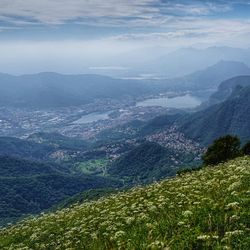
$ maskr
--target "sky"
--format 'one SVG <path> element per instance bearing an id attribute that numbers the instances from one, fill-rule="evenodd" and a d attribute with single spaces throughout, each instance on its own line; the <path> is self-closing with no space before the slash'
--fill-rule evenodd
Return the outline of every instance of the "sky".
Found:
<path id="1" fill-rule="evenodd" d="M 45 71 L 56 71 L 64 73 L 82 73 L 86 67 L 104 66 L 116 68 L 122 70 L 120 66 L 113 64 L 114 59 L 127 53 L 133 54 L 133 51 L 142 50 L 146 48 L 164 48 L 164 52 L 172 51 L 184 47 L 230 46 L 235 47 L 248 48 L 250 39 L 250 1 L 234 0 L 230 1 L 220 0 L 193 0 L 187 1 L 167 0 L 63 0 L 0 0 L 0 72 L 18 74 Z"/>

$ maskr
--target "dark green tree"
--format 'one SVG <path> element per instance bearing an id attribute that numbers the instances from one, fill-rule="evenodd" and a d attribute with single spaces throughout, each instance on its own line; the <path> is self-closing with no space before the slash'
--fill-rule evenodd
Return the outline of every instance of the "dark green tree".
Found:
<path id="1" fill-rule="evenodd" d="M 227 135 L 223 137 L 218 138 L 220 139 L 215 140 L 213 144 L 209 146 L 206 152 L 203 156 L 202 159 L 204 164 L 207 165 L 215 165 L 219 163 L 224 162 L 237 157 L 240 155 L 240 141 L 238 137 L 236 136 Z"/>
<path id="2" fill-rule="evenodd" d="M 243 146 L 242 151 L 244 155 L 250 155 L 250 141 L 248 142 Z"/>

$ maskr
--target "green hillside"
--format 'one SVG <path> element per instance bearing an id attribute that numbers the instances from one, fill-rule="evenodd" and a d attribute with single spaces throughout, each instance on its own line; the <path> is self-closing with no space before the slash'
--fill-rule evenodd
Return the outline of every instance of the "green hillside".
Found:
<path id="1" fill-rule="evenodd" d="M 111 179 L 86 175 L 74 175 L 69 173 L 67 169 L 58 166 L 54 164 L 48 164 L 40 163 L 4 156 L 0 156 L 0 226 L 13 221 L 29 214 L 36 214 L 52 206 L 73 195 L 86 190 L 98 188 L 117 187 L 120 183 Z"/>
<path id="2" fill-rule="evenodd" d="M 52 145 L 41 144 L 30 141 L 24 140 L 18 139 L 20 138 L 8 137 L 0 137 L 0 155 L 5 155 L 22 158 L 31 159 L 43 160 L 49 157 L 47 156 L 56 150 L 54 148 Z"/>
<path id="3" fill-rule="evenodd" d="M 182 165 L 186 166 L 192 162 L 195 156 L 188 154 L 176 152 L 175 150 L 168 149 L 156 143 L 152 142 L 144 142 L 138 146 L 123 155 L 113 162 L 108 171 L 110 175 L 138 183 L 151 183 L 156 180 L 175 175 L 178 169 L 180 169 Z"/>
<path id="4" fill-rule="evenodd" d="M 239 136 L 243 142 L 247 141 L 250 136 L 250 112 L 249 114 L 250 106 L 250 87 L 240 87 L 236 88 L 229 98 L 224 102 L 220 104 L 215 105 L 206 109 L 187 116 L 179 120 L 179 128 L 184 134 L 193 139 L 205 145 L 207 145 L 217 138 L 224 135 L 231 134 Z"/>
<path id="5" fill-rule="evenodd" d="M 129 191 L 111 195 L 110 197 L 78 205 L 49 214 L 44 214 L 37 218 L 32 218 L 17 225 L 0 230 L 0 249 L 40 249 L 70 249 L 74 250 L 89 249 L 172 249 L 176 250 L 189 249 L 237 249 L 246 250 L 250 249 L 250 213 L 249 209 L 250 203 L 250 158 L 242 157 L 215 167 L 209 167 L 171 179 L 143 187 L 137 187 Z"/>
<path id="6" fill-rule="evenodd" d="M 0 137 L 0 155 L 6 155 L 26 159 L 44 161 L 52 161 L 58 159 L 50 157 L 61 149 L 68 152 L 80 151 L 84 151 L 90 148 L 90 143 L 80 139 L 73 138 L 67 137 L 57 133 L 45 133 L 39 132 L 41 133 L 36 133 L 31 135 L 26 139 L 21 139 L 13 137 Z"/>

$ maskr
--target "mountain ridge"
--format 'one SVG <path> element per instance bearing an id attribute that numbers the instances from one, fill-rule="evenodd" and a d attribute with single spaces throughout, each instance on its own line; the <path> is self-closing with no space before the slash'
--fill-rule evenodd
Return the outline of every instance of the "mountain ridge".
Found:
<path id="1" fill-rule="evenodd" d="M 236 89 L 226 101 L 212 106 L 208 108 L 186 116 L 177 121 L 180 131 L 184 132 L 187 136 L 205 145 L 212 143 L 212 141 L 219 137 L 228 134 L 238 135 L 243 142 L 249 140 L 250 136 L 250 119 L 249 115 L 250 105 L 250 87 L 241 87 L 243 88 Z"/>
<path id="2" fill-rule="evenodd" d="M 250 74 L 250 69 L 243 63 L 231 61 L 220 61 L 214 65 L 202 70 L 180 78 L 156 80 L 132 80 L 118 79 L 100 75 L 90 74 L 69 75 L 50 72 L 42 72 L 37 74 L 33 74 L 16 76 L 0 74 L 0 106 L 28 107 L 45 108 L 83 105 L 92 102 L 96 99 L 109 98 L 117 99 L 129 96 L 135 98 L 139 96 L 157 94 L 164 92 L 171 91 L 183 92 L 184 91 L 203 91 L 217 88 L 220 82 L 235 76 L 245 74 Z"/>
<path id="3" fill-rule="evenodd" d="M 240 76 L 237 76 L 222 82 L 219 86 L 216 92 L 210 96 L 208 103 L 205 105 L 211 105 L 219 103 L 224 101 L 228 98 L 229 98 L 233 91 L 237 86 L 241 86 L 243 87 L 250 86 L 250 76 L 248 75 L 244 75 Z"/>
<path id="4" fill-rule="evenodd" d="M 208 47 L 204 49 L 198 49 L 191 47 L 180 49 L 166 54 L 156 59 L 152 63 L 148 62 L 149 66 L 148 67 L 149 70 L 153 68 L 159 75 L 163 71 L 168 78 L 182 77 L 193 72 L 198 71 L 211 66 L 221 60 L 232 61 L 239 61 L 244 63 L 250 66 L 250 49 L 245 49 L 229 47 L 221 46 L 215 46 L 211 47 Z M 182 73 L 180 75 L 180 69 L 182 69 Z"/>

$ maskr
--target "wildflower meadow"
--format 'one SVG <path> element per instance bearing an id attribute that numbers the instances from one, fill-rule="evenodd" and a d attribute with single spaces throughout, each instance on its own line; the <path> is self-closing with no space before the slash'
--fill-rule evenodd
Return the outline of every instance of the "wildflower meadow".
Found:
<path id="1" fill-rule="evenodd" d="M 250 157 L 241 157 L 214 167 L 205 167 L 201 170 L 185 174 L 146 186 L 136 187 L 131 190 L 112 195 L 107 198 L 102 198 L 96 201 L 73 205 L 72 207 L 61 210 L 54 213 L 42 214 L 38 217 L 28 219 L 18 224 L 0 230 L 0 249 L 25 250 L 49 250 L 55 249 L 59 250 L 104 249 L 172 249 L 176 250 L 189 249 L 225 249 L 246 250 L 250 249 Z"/>

